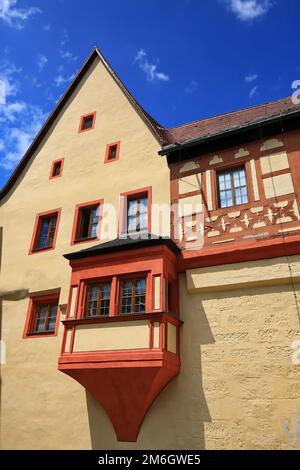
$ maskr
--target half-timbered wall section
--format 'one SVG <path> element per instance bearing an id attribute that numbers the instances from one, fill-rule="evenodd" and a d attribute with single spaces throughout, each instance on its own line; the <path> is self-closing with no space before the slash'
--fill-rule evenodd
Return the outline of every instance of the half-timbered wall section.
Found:
<path id="1" fill-rule="evenodd" d="M 215 247 L 224 245 L 269 239 L 294 235 L 300 231 L 299 198 L 300 190 L 298 163 L 300 155 L 299 137 L 295 131 L 248 143 L 242 146 L 229 148 L 218 152 L 171 164 L 171 198 L 174 205 L 178 204 L 178 218 L 173 218 L 173 236 L 183 248 Z"/>

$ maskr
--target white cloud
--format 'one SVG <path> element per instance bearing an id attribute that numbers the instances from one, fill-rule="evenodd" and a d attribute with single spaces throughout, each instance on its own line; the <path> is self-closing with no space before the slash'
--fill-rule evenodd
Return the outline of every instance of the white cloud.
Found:
<path id="1" fill-rule="evenodd" d="M 61 47 L 65 46 L 69 41 L 69 35 L 67 30 L 65 28 L 63 31 L 62 38 L 60 42 Z"/>
<path id="2" fill-rule="evenodd" d="M 3 22 L 12 27 L 18 29 L 23 29 L 27 20 L 32 16 L 38 13 L 42 13 L 40 9 L 36 7 L 20 8 L 15 8 L 16 4 L 17 4 L 17 0 L 0 0 L 0 18 Z"/>
<path id="3" fill-rule="evenodd" d="M 245 21 L 250 21 L 255 19 L 264 15 L 269 11 L 273 4 L 270 0 L 225 0 L 228 5 L 230 9 L 236 16 L 238 20 Z"/>
<path id="4" fill-rule="evenodd" d="M 46 116 L 40 107 L 25 102 L 16 98 L 19 91 L 18 75 L 23 71 L 12 63 L 4 60 L 0 65 L 0 80 L 5 81 L 6 91 L 5 101 L 0 106 L 0 167 L 8 171 L 13 170 L 31 143 L 41 126 Z"/>
<path id="5" fill-rule="evenodd" d="M 246 83 L 250 83 L 254 81 L 258 78 L 258 74 L 253 74 L 245 76 L 245 81 Z"/>
<path id="6" fill-rule="evenodd" d="M 13 170 L 23 156 L 35 137 L 44 121 L 46 116 L 42 111 L 40 107 L 23 103 L 13 103 L 10 105 L 16 112 L 20 113 L 18 117 L 18 126 L 14 126 L 12 127 L 8 125 L 3 132 L 2 141 L 2 149 L 0 146 L 0 167 L 1 167 L 8 171 Z M 0 115 L 0 120 L 3 115 L 3 111 Z M 6 153 L 5 149 L 10 149 Z"/>
<path id="7" fill-rule="evenodd" d="M 198 86 L 198 82 L 194 80 L 191 80 L 189 84 L 184 88 L 185 92 L 191 94 L 195 92 L 197 90 Z"/>
<path id="8" fill-rule="evenodd" d="M 17 118 L 16 115 L 17 115 L 22 112 L 26 109 L 26 103 L 25 103 L 21 101 L 17 101 L 5 105 L 0 108 L 0 124 L 1 122 L 5 123 L 10 122 L 10 123 L 15 122 Z"/>
<path id="9" fill-rule="evenodd" d="M 5 104 L 8 97 L 16 95 L 19 88 L 19 82 L 15 75 L 22 73 L 22 68 L 17 68 L 14 64 L 10 62 L 5 60 L 0 65 L 0 72 L 1 94 L 1 104 Z"/>
<path id="10" fill-rule="evenodd" d="M 74 56 L 72 52 L 68 51 L 60 50 L 59 52 L 62 59 L 65 59 L 69 61 L 70 62 L 74 62 L 79 58 L 76 56 Z"/>
<path id="11" fill-rule="evenodd" d="M 58 87 L 62 85 L 72 81 L 75 75 L 76 74 L 73 74 L 69 76 L 65 76 L 61 74 L 59 74 L 59 75 L 55 77 L 54 81 L 56 85 Z"/>
<path id="12" fill-rule="evenodd" d="M 169 76 L 162 72 L 158 72 L 157 67 L 155 64 L 151 64 L 147 59 L 147 55 L 144 49 L 140 49 L 136 54 L 134 62 L 137 62 L 140 68 L 146 75 L 147 79 L 149 82 L 160 81 L 168 81 L 170 80 Z"/>
<path id="13" fill-rule="evenodd" d="M 40 72 L 41 71 L 42 71 L 47 63 L 48 62 L 48 58 L 44 55 L 42 54 L 38 54 L 37 60 L 37 64 Z"/>
<path id="14" fill-rule="evenodd" d="M 249 97 L 250 99 L 257 93 L 258 87 L 257 85 L 252 88 L 251 89 L 249 93 Z"/>

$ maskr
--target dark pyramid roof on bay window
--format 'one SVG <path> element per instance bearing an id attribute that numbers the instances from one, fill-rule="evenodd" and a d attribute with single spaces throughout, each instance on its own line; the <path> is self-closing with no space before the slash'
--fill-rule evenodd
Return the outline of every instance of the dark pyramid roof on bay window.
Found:
<path id="1" fill-rule="evenodd" d="M 87 257 L 105 254 L 121 251 L 125 251 L 134 249 L 151 247 L 152 246 L 165 245 L 176 255 L 182 251 L 180 249 L 173 240 L 167 237 L 163 237 L 145 232 L 139 232 L 135 234 L 125 235 L 111 241 L 98 244 L 89 248 L 63 255 L 66 259 L 71 260 L 85 258 Z"/>

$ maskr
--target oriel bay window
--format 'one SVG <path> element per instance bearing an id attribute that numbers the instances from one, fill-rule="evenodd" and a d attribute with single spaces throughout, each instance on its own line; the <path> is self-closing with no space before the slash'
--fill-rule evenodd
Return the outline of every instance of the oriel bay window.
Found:
<path id="1" fill-rule="evenodd" d="M 146 309 L 146 278 L 141 278 L 137 279 L 128 279 L 121 281 L 120 306 L 120 313 L 123 314 L 140 313 L 144 313 Z"/>
<path id="2" fill-rule="evenodd" d="M 75 217 L 73 226 L 72 239 L 72 244 L 95 239 L 99 238 L 99 227 L 100 219 L 101 201 L 95 201 L 89 203 L 81 204 L 77 205 L 75 213 Z"/>
<path id="3" fill-rule="evenodd" d="M 56 209 L 58 210 L 37 214 L 34 231 L 29 252 L 31 254 L 35 252 L 52 249 L 54 250 L 60 214 L 60 209 Z"/>
<path id="4" fill-rule="evenodd" d="M 100 282 L 87 285 L 86 301 L 86 305 L 84 314 L 86 318 L 87 317 L 108 316 L 109 314 L 110 300 L 111 282 L 107 281 L 108 282 Z"/>
<path id="5" fill-rule="evenodd" d="M 218 195 L 219 207 L 223 208 L 246 203 L 248 202 L 248 197 L 246 175 L 245 167 L 240 167 L 218 172 L 217 177 Z"/>

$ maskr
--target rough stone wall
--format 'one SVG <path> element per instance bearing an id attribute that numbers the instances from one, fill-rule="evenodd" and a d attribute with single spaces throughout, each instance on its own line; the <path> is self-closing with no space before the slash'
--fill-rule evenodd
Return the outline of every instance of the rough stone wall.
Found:
<path id="1" fill-rule="evenodd" d="M 206 449 L 300 449 L 300 365 L 294 364 L 296 355 L 292 347 L 293 341 L 300 340 L 299 307 L 295 294 L 299 297 L 300 284 L 261 286 L 215 292 L 202 292 L 190 295 L 187 291 L 185 275 L 181 277 L 181 317 L 185 322 L 182 331 L 182 366 L 184 370 L 188 362 L 193 362 L 194 373 L 201 377 L 202 401 L 199 407 L 206 410 L 204 426 L 204 444 Z M 191 418 L 197 422 L 197 412 Z"/>

